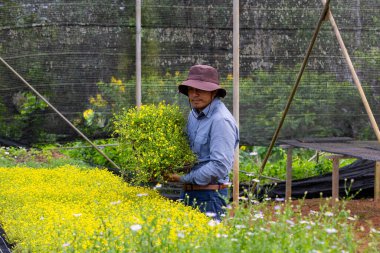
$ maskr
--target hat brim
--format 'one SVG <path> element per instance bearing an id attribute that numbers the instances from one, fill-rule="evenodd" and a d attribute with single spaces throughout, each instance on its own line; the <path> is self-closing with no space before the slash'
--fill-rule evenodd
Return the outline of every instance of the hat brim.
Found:
<path id="1" fill-rule="evenodd" d="M 186 80 L 180 85 L 178 87 L 179 92 L 187 96 L 188 96 L 188 87 L 190 87 L 201 90 L 208 91 L 213 91 L 217 90 L 217 95 L 220 97 L 225 97 L 226 93 L 226 90 L 222 88 L 217 84 L 211 82 L 207 82 L 198 80 Z"/>

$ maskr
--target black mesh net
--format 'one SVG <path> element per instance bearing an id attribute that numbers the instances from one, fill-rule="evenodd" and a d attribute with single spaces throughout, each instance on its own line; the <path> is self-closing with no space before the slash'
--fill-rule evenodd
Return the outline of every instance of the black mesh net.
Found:
<path id="1" fill-rule="evenodd" d="M 135 44 L 136 34 L 135 1 L 129 0 L 119 1 L 87 0 L 65 1 L 18 1 L 2 0 L 0 4 L 0 56 L 72 122 L 91 138 L 106 137 L 110 132 L 109 123 L 113 113 L 135 105 Z M 254 1 L 240 1 L 240 118 L 241 144 L 267 145 L 276 129 L 323 7 L 321 1 L 268 0 Z M 224 101 L 232 112 L 232 9 L 232 1 L 221 0 L 205 1 L 144 0 L 142 6 L 142 103 L 147 104 L 164 100 L 169 103 L 178 103 L 185 112 L 189 109 L 186 98 L 177 93 L 176 86 L 185 79 L 189 68 L 194 64 L 210 64 L 219 70 L 222 82 L 228 93 Z M 359 139 L 375 139 L 369 120 L 330 23 L 325 21 L 320 32 L 293 102 L 280 134 L 280 138 L 327 137 L 344 136 Z M 330 2 L 331 9 L 376 119 L 380 122 L 380 81 L 379 77 L 380 61 L 379 37 L 380 31 L 379 0 L 362 0 L 346 1 L 340 0 Z M 27 143 L 40 143 L 73 139 L 79 137 L 62 119 L 35 96 L 4 64 L 0 64 L 0 137 Z"/>

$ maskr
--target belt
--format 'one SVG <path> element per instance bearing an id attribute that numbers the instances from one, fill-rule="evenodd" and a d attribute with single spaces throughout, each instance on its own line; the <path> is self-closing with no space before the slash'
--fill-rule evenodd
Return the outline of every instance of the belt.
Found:
<path id="1" fill-rule="evenodd" d="M 200 190 L 221 190 L 229 187 L 229 185 L 227 184 L 208 185 L 201 185 L 185 184 L 183 187 L 185 191 Z"/>

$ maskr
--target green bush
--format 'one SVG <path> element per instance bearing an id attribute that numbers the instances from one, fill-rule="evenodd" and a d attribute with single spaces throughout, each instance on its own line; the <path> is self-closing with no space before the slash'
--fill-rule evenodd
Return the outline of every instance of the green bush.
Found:
<path id="1" fill-rule="evenodd" d="M 143 105 L 139 108 L 133 108 L 114 115 L 114 134 L 117 136 L 119 145 L 118 147 L 119 159 L 120 164 L 126 175 L 130 175 L 132 180 L 138 183 L 142 183 L 162 181 L 166 173 L 178 173 L 182 171 L 186 165 L 192 164 L 195 160 L 195 156 L 191 150 L 184 130 L 185 126 L 185 119 L 178 106 L 166 104 L 162 102 L 157 105 Z"/>

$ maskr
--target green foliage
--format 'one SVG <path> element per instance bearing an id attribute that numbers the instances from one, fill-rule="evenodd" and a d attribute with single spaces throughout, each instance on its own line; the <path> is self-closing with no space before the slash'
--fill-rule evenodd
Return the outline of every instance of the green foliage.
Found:
<path id="1" fill-rule="evenodd" d="M 82 141 L 77 141 L 70 143 L 66 144 L 59 150 L 64 154 L 72 158 L 79 160 L 84 161 L 92 165 L 99 167 L 105 167 L 112 168 L 112 166 L 107 159 L 103 156 L 95 149 L 86 142 Z M 117 149 L 117 144 L 115 140 L 111 138 L 107 139 L 102 139 L 94 140 L 93 142 L 97 147 L 113 161 L 119 166 L 119 155 Z"/>
<path id="2" fill-rule="evenodd" d="M 139 183 L 164 180 L 164 174 L 182 171 L 185 166 L 195 161 L 195 156 L 190 149 L 186 135 L 184 131 L 185 127 L 185 119 L 178 106 L 167 104 L 162 102 L 157 105 L 143 105 L 139 108 L 134 108 L 127 110 L 115 115 L 114 126 L 114 134 L 117 136 L 119 144 L 118 149 L 120 165 L 125 169 L 127 173 L 132 175 L 133 180 Z"/>
<path id="3" fill-rule="evenodd" d="M 29 149 L 13 147 L 0 147 L 0 167 L 22 167 L 41 168 L 43 167 L 54 168 L 65 165 L 75 165 L 81 167 L 90 167 L 89 165 L 81 160 L 63 154 L 57 151 L 56 147 L 52 146 L 47 146 L 40 148 L 33 148 Z"/>
<path id="4" fill-rule="evenodd" d="M 274 147 L 266 165 L 260 179 L 260 168 L 267 151 L 267 147 L 259 147 L 261 146 L 250 147 L 242 146 L 240 150 L 240 169 L 243 173 L 240 176 L 240 181 L 244 182 L 248 182 L 254 179 L 260 180 L 262 184 L 269 183 L 272 179 L 285 180 L 286 178 L 286 163 L 287 155 L 285 150 L 278 147 Z M 292 178 L 296 180 L 297 179 L 321 175 L 332 171 L 332 165 L 331 161 L 325 157 L 325 153 L 317 153 L 311 150 L 301 149 L 294 149 L 292 156 Z M 345 166 L 353 162 L 355 159 L 344 159 L 339 162 L 341 167 Z"/>
<path id="5" fill-rule="evenodd" d="M 0 135 L 12 138 L 17 140 L 24 139 L 38 141 L 43 135 L 45 139 L 47 133 L 41 128 L 43 126 L 44 118 L 41 114 L 47 109 L 48 105 L 31 92 L 18 92 L 13 95 L 12 100 L 14 106 L 16 110 L 12 113 L 10 108 L 0 103 L 0 126 L 2 126 L 0 130 Z"/>
<path id="6" fill-rule="evenodd" d="M 44 102 L 45 101 L 40 100 L 37 96 L 30 92 L 21 92 L 15 95 L 14 98 L 14 104 L 15 104 L 20 115 L 29 115 L 34 112 L 38 110 L 43 110 L 49 106 Z"/>

